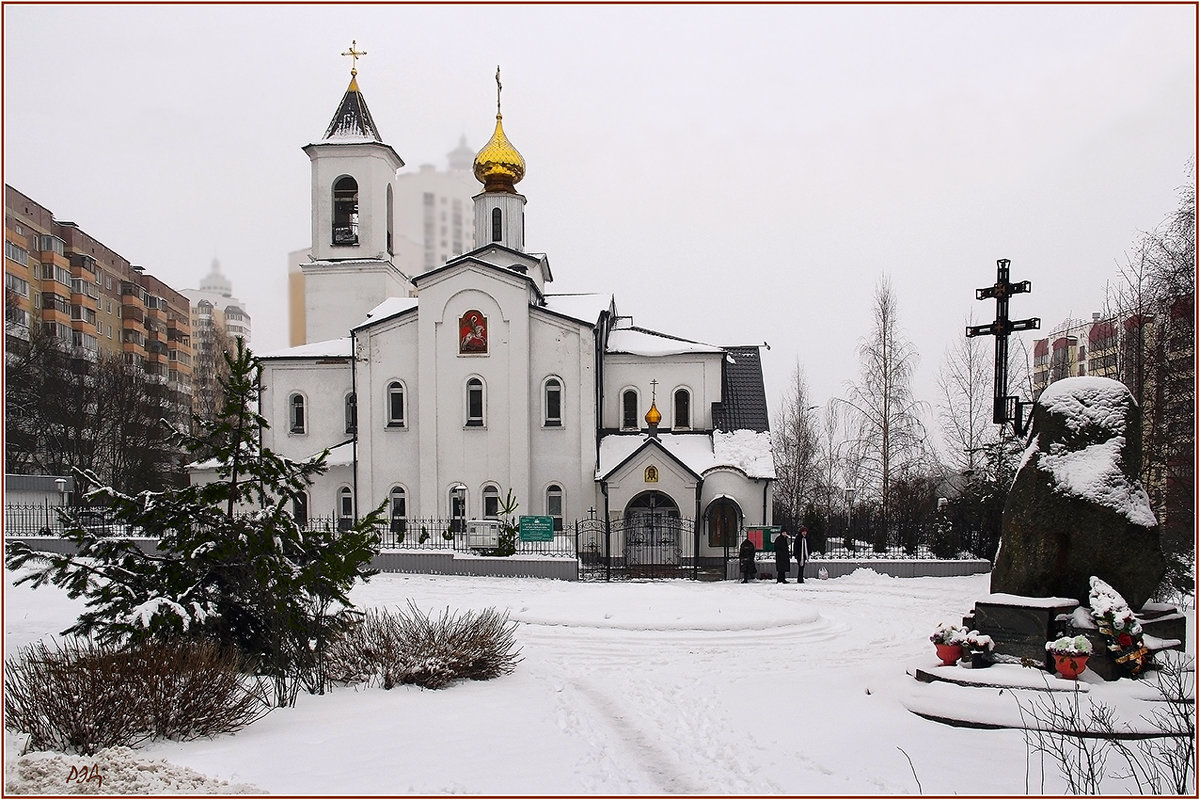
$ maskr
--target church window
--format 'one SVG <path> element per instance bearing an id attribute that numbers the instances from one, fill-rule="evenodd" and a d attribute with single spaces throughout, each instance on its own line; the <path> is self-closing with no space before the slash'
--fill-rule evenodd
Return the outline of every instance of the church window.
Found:
<path id="1" fill-rule="evenodd" d="M 354 508 L 353 493 L 350 487 L 344 486 L 338 490 L 338 530 L 347 530 L 352 526 L 354 517 Z"/>
<path id="2" fill-rule="evenodd" d="M 501 208 L 497 207 L 492 209 L 492 241 L 497 242 L 502 241 L 502 213 Z"/>
<path id="3" fill-rule="evenodd" d="M 563 492 L 562 487 L 556 484 L 552 484 L 547 488 L 546 495 L 546 515 L 552 517 L 553 521 L 553 529 L 556 531 L 563 531 Z"/>
<path id="4" fill-rule="evenodd" d="M 302 529 L 307 527 L 309 518 L 308 513 L 308 496 L 306 492 L 301 492 L 293 496 L 292 503 L 292 515 L 298 526 Z"/>
<path id="5" fill-rule="evenodd" d="M 685 388 L 680 388 L 675 391 L 674 396 L 674 423 L 673 427 L 676 429 L 688 429 L 692 428 L 690 414 L 690 392 Z"/>
<path id="6" fill-rule="evenodd" d="M 357 428 L 357 405 L 356 394 L 352 392 L 345 396 L 345 433 L 355 433 Z"/>
<path id="7" fill-rule="evenodd" d="M 472 378 L 467 381 L 466 388 L 466 402 L 467 414 L 466 425 L 472 427 L 482 427 L 485 423 L 485 413 L 484 385 L 482 380 L 478 378 Z"/>
<path id="8" fill-rule="evenodd" d="M 394 253 L 393 244 L 394 212 L 394 204 L 393 189 L 390 183 L 387 187 L 386 200 L 386 241 L 387 251 L 390 255 Z"/>
<path id="9" fill-rule="evenodd" d="M 358 185 L 354 178 L 345 175 L 335 182 L 333 192 L 332 245 L 354 246 L 358 245 L 359 205 L 358 194 Z"/>
<path id="10" fill-rule="evenodd" d="M 499 519 L 500 513 L 500 502 L 499 489 L 493 485 L 488 485 L 483 490 L 483 517 L 487 519 Z"/>
<path id="11" fill-rule="evenodd" d="M 556 378 L 551 377 L 544 383 L 544 425 L 548 427 L 558 427 L 562 425 L 562 383 Z"/>
<path id="12" fill-rule="evenodd" d="M 298 393 L 291 395 L 289 404 L 290 410 L 290 432 L 294 434 L 302 434 L 306 433 L 306 418 L 305 399 L 303 395 Z"/>
<path id="13" fill-rule="evenodd" d="M 406 493 L 404 487 L 396 486 L 390 490 L 390 515 L 391 531 L 394 533 L 403 533 L 406 529 L 407 513 Z"/>
<path id="14" fill-rule="evenodd" d="M 388 384 L 387 393 L 388 427 L 406 427 L 406 394 L 403 384 L 397 380 Z"/>
<path id="15" fill-rule="evenodd" d="M 638 429 L 638 394 L 636 390 L 632 389 L 626 389 L 622 395 L 622 420 L 621 427 L 624 429 Z"/>
<path id="16" fill-rule="evenodd" d="M 462 532 L 466 530 L 465 524 L 466 516 L 466 487 L 461 484 L 457 484 L 450 489 L 449 496 L 449 506 L 451 521 L 451 527 L 453 531 Z"/>

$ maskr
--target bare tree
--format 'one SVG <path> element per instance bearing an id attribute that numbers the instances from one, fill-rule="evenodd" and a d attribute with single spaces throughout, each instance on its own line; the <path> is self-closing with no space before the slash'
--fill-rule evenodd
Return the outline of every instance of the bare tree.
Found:
<path id="1" fill-rule="evenodd" d="M 772 436 L 776 471 L 775 496 L 784 524 L 794 527 L 801 518 L 806 504 L 812 502 L 818 493 L 821 476 L 818 461 L 818 437 L 813 413 L 819 406 L 811 404 L 807 383 L 801 364 L 797 360 L 787 389 L 781 401 L 778 421 Z"/>
<path id="2" fill-rule="evenodd" d="M 859 463 L 863 480 L 860 499 L 877 504 L 884 537 L 891 531 L 893 520 L 891 501 L 893 483 L 902 476 L 921 469 L 926 459 L 926 433 L 921 420 L 921 405 L 913 398 L 911 384 L 918 355 L 900 330 L 897 303 L 889 280 L 885 275 L 878 284 L 873 300 L 873 330 L 859 343 L 860 379 L 848 387 L 848 397 L 844 401 L 852 417 L 851 423 L 855 432 L 849 447 Z"/>
<path id="3" fill-rule="evenodd" d="M 945 451 L 943 455 L 945 463 L 956 473 L 975 472 L 986 459 L 986 451 L 996 443 L 997 428 L 992 419 L 994 357 L 989 353 L 985 341 L 979 338 L 961 337 L 948 349 L 939 371 L 938 385 L 941 395 L 939 413 Z M 974 324 L 973 314 L 964 320 L 966 327 Z"/>

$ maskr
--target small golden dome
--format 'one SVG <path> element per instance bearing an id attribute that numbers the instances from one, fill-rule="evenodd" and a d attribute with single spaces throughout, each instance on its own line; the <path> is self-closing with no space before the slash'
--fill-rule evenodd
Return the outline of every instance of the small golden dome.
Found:
<path id="1" fill-rule="evenodd" d="M 475 157 L 473 171 L 476 178 L 484 185 L 484 192 L 500 191 L 516 193 L 515 185 L 525 176 L 525 162 L 522 156 L 508 140 L 502 128 L 502 115 L 498 113 L 496 117 L 496 127 L 493 136 Z"/>
<path id="2" fill-rule="evenodd" d="M 656 402 L 652 400 L 652 406 L 645 416 L 645 420 L 649 426 L 657 426 L 663 417 L 656 407 Z"/>

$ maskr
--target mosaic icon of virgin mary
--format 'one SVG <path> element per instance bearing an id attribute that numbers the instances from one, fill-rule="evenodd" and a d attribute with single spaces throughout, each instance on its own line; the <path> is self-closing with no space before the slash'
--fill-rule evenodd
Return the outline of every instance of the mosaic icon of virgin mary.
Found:
<path id="1" fill-rule="evenodd" d="M 486 353 L 488 349 L 487 344 L 487 320 L 480 312 L 474 310 L 466 312 L 459 320 L 460 338 L 460 353 Z"/>

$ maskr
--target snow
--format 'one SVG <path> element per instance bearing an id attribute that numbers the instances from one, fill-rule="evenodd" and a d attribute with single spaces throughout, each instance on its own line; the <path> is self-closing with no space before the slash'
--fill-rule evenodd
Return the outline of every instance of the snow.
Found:
<path id="1" fill-rule="evenodd" d="M 601 313 L 610 309 L 612 304 L 612 296 L 608 294 L 565 294 L 561 295 L 545 295 L 545 308 L 550 311 L 594 326 L 599 319 Z"/>
<path id="2" fill-rule="evenodd" d="M 774 478 L 775 474 L 769 433 L 744 430 L 729 432 L 715 430 L 711 438 L 704 434 L 682 434 L 660 433 L 656 439 L 664 449 L 698 475 L 716 468 L 731 467 L 740 470 L 752 478 Z M 651 438 L 645 434 L 611 434 L 601 438 L 598 477 L 606 477 Z"/>
<path id="3" fill-rule="evenodd" d="M 657 356 L 722 353 L 723 349 L 719 347 L 677 338 L 638 328 L 613 328 L 608 337 L 607 351 L 611 353 L 623 353 L 641 356 Z"/>
<path id="4" fill-rule="evenodd" d="M 258 354 L 258 357 L 266 359 L 273 358 L 349 358 L 352 354 L 350 336 L 341 338 L 307 344 L 285 349 Z"/>
<path id="5" fill-rule="evenodd" d="M 354 588 L 351 597 L 359 607 L 404 607 L 410 599 L 427 612 L 499 609 L 514 619 L 522 659 L 513 674 L 492 681 L 460 683 L 441 690 L 340 688 L 324 696 L 300 695 L 295 708 L 277 710 L 235 735 L 190 742 L 159 741 L 131 753 L 115 752 L 43 763 L 44 783 L 19 777 L 47 755 L 6 760 L 6 787 L 13 790 L 66 792 L 69 767 L 95 763 L 105 778 L 104 790 L 151 794 L 258 791 L 281 795 L 588 794 L 972 794 L 1062 793 L 1064 784 L 1048 762 L 1045 783 L 1020 731 L 956 728 L 930 721 L 910 711 L 962 713 L 967 692 L 973 718 L 1011 722 L 1019 714 L 1011 691 L 918 683 L 909 673 L 918 668 L 968 676 L 978 671 L 940 666 L 928 637 L 940 620 L 955 620 L 988 593 L 989 576 L 897 579 L 863 569 L 841 578 L 797 584 L 669 581 L 606 584 L 511 578 L 384 574 Z M 65 628 L 84 606 L 55 587 L 14 587 L 8 572 L 4 608 L 7 652 Z M 1073 689 L 1074 683 L 1019 666 L 999 664 L 985 672 L 1000 685 Z M 1086 694 L 1129 704 L 1132 693 L 1150 691 L 1144 683 L 1081 681 Z M 184 790 L 180 782 L 187 769 L 210 777 Z M 122 789 L 129 759 L 147 765 Z"/>
<path id="6" fill-rule="evenodd" d="M 352 328 L 356 330 L 371 324 L 378 323 L 405 312 L 410 311 L 418 306 L 418 299 L 414 297 L 389 297 L 367 313 L 366 318 Z"/>
<path id="7" fill-rule="evenodd" d="M 1076 377 L 1051 383 L 1037 401 L 1054 414 L 1064 416 L 1068 428 L 1074 432 L 1099 429 L 1112 433 L 1106 441 L 1073 451 L 1060 443 L 1050 443 L 1048 450 L 1042 451 L 1036 437 L 1023 457 L 1022 465 L 1032 457 L 1041 468 L 1050 472 L 1062 492 L 1117 510 L 1135 525 L 1151 529 L 1157 525 L 1147 493 L 1136 480 L 1131 481 L 1122 471 L 1120 457 L 1125 445 L 1125 406 L 1132 401 L 1128 388 L 1119 382 L 1108 378 Z"/>

